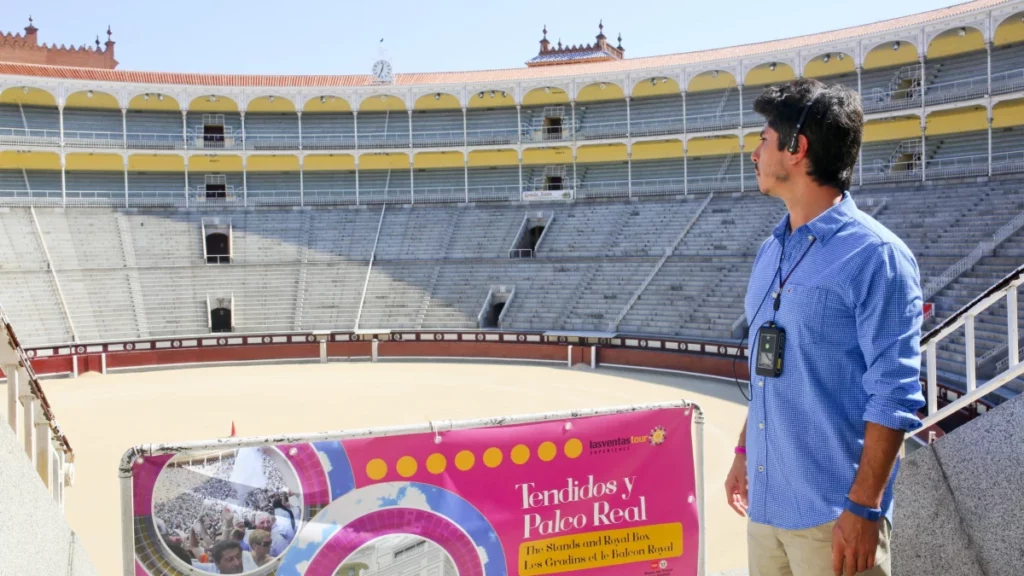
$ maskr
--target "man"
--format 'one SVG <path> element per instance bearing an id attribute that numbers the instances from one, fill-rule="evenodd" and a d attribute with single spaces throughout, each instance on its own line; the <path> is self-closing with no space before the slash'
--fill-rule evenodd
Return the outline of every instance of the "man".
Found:
<path id="1" fill-rule="evenodd" d="M 905 432 L 921 426 L 915 412 L 924 405 L 919 381 L 922 302 L 917 263 L 905 244 L 882 225 L 858 209 L 848 191 L 861 144 L 863 117 L 858 95 L 846 88 L 804 79 L 765 90 L 753 107 L 767 119 L 752 160 L 761 193 L 784 202 L 789 212 L 761 247 L 755 260 L 745 300 L 751 355 L 751 403 L 725 488 L 730 505 L 741 515 L 749 515 L 748 543 L 750 576 L 890 575 L 889 545 L 896 460 Z M 780 364 L 772 350 L 779 344 L 778 332 L 785 332 Z"/>
<path id="2" fill-rule="evenodd" d="M 218 574 L 241 574 L 243 571 L 243 550 L 237 541 L 229 539 L 215 543 L 210 554 Z"/>

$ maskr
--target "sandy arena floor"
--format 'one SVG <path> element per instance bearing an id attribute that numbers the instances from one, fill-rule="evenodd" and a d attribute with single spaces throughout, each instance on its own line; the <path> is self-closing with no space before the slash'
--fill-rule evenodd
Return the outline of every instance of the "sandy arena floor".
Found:
<path id="1" fill-rule="evenodd" d="M 683 398 L 699 403 L 705 411 L 708 573 L 746 566 L 745 522 L 726 506 L 723 481 L 733 457 L 732 450 L 744 418 L 746 405 L 735 386 L 726 381 L 642 371 L 572 369 L 527 365 L 492 365 L 461 363 L 406 363 L 394 362 L 222 367 L 105 375 L 89 374 L 77 379 L 45 381 L 44 386 L 60 423 L 76 451 L 76 483 L 68 492 L 66 514 L 73 529 L 80 535 L 100 575 L 120 574 L 120 536 L 117 462 L 126 448 L 135 444 L 207 439 L 228 435 L 233 420 L 240 436 L 309 432 L 420 423 L 430 420 L 463 419 L 671 400 Z"/>

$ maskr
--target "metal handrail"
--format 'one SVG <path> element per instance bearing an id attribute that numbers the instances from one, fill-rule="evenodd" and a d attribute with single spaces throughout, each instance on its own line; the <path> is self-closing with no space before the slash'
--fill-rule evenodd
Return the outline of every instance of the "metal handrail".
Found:
<path id="1" fill-rule="evenodd" d="M 922 420 L 922 427 L 910 436 L 925 430 L 1001 388 L 1024 373 L 1024 364 L 1020 361 L 1018 340 L 1017 289 L 1024 281 L 1024 266 L 1021 266 L 1003 278 L 921 338 L 921 348 L 926 357 L 926 375 L 927 417 Z M 975 351 L 975 318 L 1005 297 L 1007 305 L 1007 337 L 1009 353 L 1006 370 L 981 385 L 977 384 Z M 963 326 L 965 330 L 966 350 L 966 393 L 938 410 L 937 349 L 941 340 L 957 332 Z"/>

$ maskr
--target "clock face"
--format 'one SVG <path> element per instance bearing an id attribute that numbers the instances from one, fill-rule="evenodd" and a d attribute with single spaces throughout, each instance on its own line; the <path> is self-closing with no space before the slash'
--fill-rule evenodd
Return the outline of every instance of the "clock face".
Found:
<path id="1" fill-rule="evenodd" d="M 391 79 L 392 75 L 392 68 L 390 62 L 383 60 L 379 60 L 373 64 L 372 75 L 379 81 L 386 81 Z"/>

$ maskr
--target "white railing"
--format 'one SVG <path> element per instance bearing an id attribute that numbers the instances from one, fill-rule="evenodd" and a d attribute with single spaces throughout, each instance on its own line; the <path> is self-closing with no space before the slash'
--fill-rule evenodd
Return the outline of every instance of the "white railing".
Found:
<path id="1" fill-rule="evenodd" d="M 642 120 L 631 119 L 629 129 L 632 136 L 637 137 L 683 133 L 684 121 L 683 116 L 671 116 L 669 117 L 640 119 Z M 688 130 L 693 131 L 688 126 Z"/>
<path id="2" fill-rule="evenodd" d="M 72 147 L 107 148 L 122 148 L 124 145 L 124 136 L 122 132 L 99 131 L 78 131 L 64 130 L 64 137 L 65 146 Z"/>
<path id="3" fill-rule="evenodd" d="M 132 149 L 182 149 L 185 144 L 185 139 L 182 133 L 127 133 L 126 138 L 127 148 Z"/>
<path id="4" fill-rule="evenodd" d="M 409 133 L 363 133 L 359 132 L 357 136 L 358 147 L 363 148 L 396 148 L 409 147 Z"/>
<path id="5" fill-rule="evenodd" d="M 412 192 L 415 203 L 454 203 L 464 201 L 466 197 L 466 189 L 464 185 L 457 187 L 415 187 Z"/>
<path id="6" fill-rule="evenodd" d="M 921 92 L 919 87 L 912 87 L 912 88 L 892 90 L 888 91 L 877 88 L 871 90 L 862 97 L 862 107 L 865 113 L 880 112 L 910 108 L 920 107 L 921 103 L 920 98 Z"/>
<path id="7" fill-rule="evenodd" d="M 892 182 L 921 180 L 920 163 L 915 161 L 910 162 L 899 162 L 889 165 L 883 164 L 880 170 L 876 171 L 872 170 L 865 170 L 863 174 L 862 183 Z"/>
<path id="8" fill-rule="evenodd" d="M 922 338 L 921 349 L 925 357 L 926 373 L 925 391 L 927 400 L 927 415 L 919 432 L 923 431 L 998 390 L 1024 373 L 1024 363 L 1020 362 L 1018 335 L 1018 288 L 1024 281 L 1024 265 L 994 285 Z M 975 319 L 986 310 L 1004 298 L 1006 299 L 1007 315 L 1007 337 L 1009 353 L 1005 369 L 988 381 L 978 385 L 976 371 Z M 966 352 L 965 359 L 966 374 L 964 394 L 953 397 L 947 396 L 951 401 L 943 409 L 938 410 L 938 379 L 937 354 L 939 343 L 948 336 L 957 332 L 964 327 Z"/>
<path id="9" fill-rule="evenodd" d="M 739 175 L 727 175 L 723 176 L 710 176 L 690 177 L 687 181 L 688 192 L 738 191 L 741 186 L 741 179 Z"/>
<path id="10" fill-rule="evenodd" d="M 611 122 L 589 123 L 584 122 L 576 132 L 576 136 L 577 140 L 588 140 L 610 138 L 618 138 L 625 137 L 629 129 L 629 123 L 625 121 L 613 121 Z"/>
<path id="11" fill-rule="evenodd" d="M 1009 366 L 1010 359 L 1008 355 L 1007 357 L 1000 360 L 996 365 L 996 371 L 999 372 L 1005 371 Z M 1024 346 L 1018 349 L 1017 355 L 1019 359 L 1024 353 Z M 1004 345 L 1001 349 L 996 349 L 1000 351 L 1007 351 L 1009 348 Z M 980 360 L 984 360 L 984 357 Z M 1019 334 L 1018 337 L 1019 340 Z"/>
<path id="12" fill-rule="evenodd" d="M 420 132 L 414 131 L 412 135 L 412 145 L 415 147 L 452 147 L 464 145 L 463 136 L 463 131 L 460 129 L 456 130 L 450 130 L 430 131 Z"/>
<path id="13" fill-rule="evenodd" d="M 925 105 L 932 105 L 984 96 L 988 93 L 988 76 L 978 76 L 969 78 L 929 85 L 925 89 Z"/>
<path id="14" fill-rule="evenodd" d="M 1009 71 L 998 73 L 992 75 L 992 90 L 993 94 L 999 94 L 1016 91 L 1024 89 L 1024 69 L 1018 69 Z"/>
<path id="15" fill-rule="evenodd" d="M 184 206 L 186 197 L 182 188 L 173 190 L 161 190 L 131 191 L 128 197 L 128 205 L 141 207 L 150 206 Z"/>
<path id="16" fill-rule="evenodd" d="M 469 197 L 470 201 L 518 201 L 520 198 L 520 189 L 518 185 L 496 185 L 492 186 L 469 186 Z"/>
<path id="17" fill-rule="evenodd" d="M 237 132 L 221 135 L 208 135 L 191 131 L 186 136 L 187 146 L 192 149 L 235 150 L 239 150 L 243 149 L 244 140 L 241 132 Z"/>
<path id="18" fill-rule="evenodd" d="M 953 177 L 979 175 L 984 175 L 988 173 L 988 154 L 931 159 L 926 162 L 926 169 L 929 174 L 936 173 L 944 176 Z"/>
<path id="19" fill-rule="evenodd" d="M 515 128 L 499 128 L 497 129 L 477 129 L 467 130 L 466 135 L 467 145 L 486 145 L 513 144 L 518 142 L 520 130 Z"/>
<path id="20" fill-rule="evenodd" d="M 245 149 L 254 150 L 298 149 L 300 146 L 300 141 L 297 133 L 289 134 L 253 134 L 247 131 L 244 135 L 243 141 Z"/>
<path id="21" fill-rule="evenodd" d="M 36 129 L 8 128 L 0 128 L 0 143 L 5 144 L 35 146 L 58 146 L 60 142 L 60 130 Z"/>
<path id="22" fill-rule="evenodd" d="M 356 192 L 355 188 L 345 189 L 307 189 L 303 191 L 305 204 L 310 205 L 331 205 L 352 204 L 356 204 Z"/>
<path id="23" fill-rule="evenodd" d="M 304 149 L 311 150 L 342 149 L 350 149 L 355 147 L 356 142 L 355 133 L 339 134 L 309 134 L 307 133 L 302 135 L 302 144 Z"/>
<path id="24" fill-rule="evenodd" d="M 536 126 L 524 125 L 522 128 L 524 141 L 535 142 L 555 142 L 572 140 L 573 136 L 573 131 L 572 127 L 568 125 L 556 126 Z"/>
<path id="25" fill-rule="evenodd" d="M 599 181 L 583 182 L 576 186 L 577 194 L 577 198 L 600 198 L 623 197 L 629 196 L 629 180 L 618 180 L 616 181 Z"/>
<path id="26" fill-rule="evenodd" d="M 686 189 L 686 180 L 682 178 L 667 178 L 663 179 L 649 179 L 633 180 L 632 185 L 632 191 L 634 196 L 649 196 L 679 194 L 685 193 Z"/>
<path id="27" fill-rule="evenodd" d="M 411 188 L 402 188 L 390 187 L 388 188 L 366 189 L 360 187 L 360 203 L 369 204 L 407 204 L 412 202 Z"/>
<path id="28" fill-rule="evenodd" d="M 729 112 L 688 116 L 686 117 L 686 126 L 687 132 L 695 132 L 731 129 L 739 127 L 740 123 L 740 113 L 736 111 Z"/>

